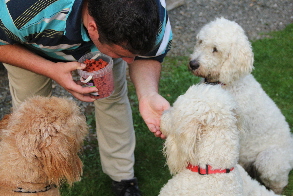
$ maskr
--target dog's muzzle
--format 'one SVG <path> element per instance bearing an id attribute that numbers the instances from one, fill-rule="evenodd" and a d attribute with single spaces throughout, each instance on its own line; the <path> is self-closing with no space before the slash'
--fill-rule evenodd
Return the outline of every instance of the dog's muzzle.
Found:
<path id="1" fill-rule="evenodd" d="M 191 60 L 189 63 L 189 67 L 191 71 L 193 71 L 199 68 L 200 65 L 199 64 L 197 60 Z"/>

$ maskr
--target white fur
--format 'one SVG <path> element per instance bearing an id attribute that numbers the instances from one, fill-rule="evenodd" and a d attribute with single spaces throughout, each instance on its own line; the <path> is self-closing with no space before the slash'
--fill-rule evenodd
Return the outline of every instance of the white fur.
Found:
<path id="1" fill-rule="evenodd" d="M 231 95 L 226 91 L 222 89 L 220 85 L 213 86 L 211 85 L 202 84 L 191 86 L 184 95 L 179 96 L 171 108 L 164 113 L 161 120 L 161 130 L 163 134 L 167 136 L 164 147 L 164 153 L 167 159 L 167 163 L 171 173 L 173 176 L 161 190 L 159 196 L 213 196 L 217 195 L 226 196 L 256 196 L 261 195 L 266 196 L 275 195 L 272 191 L 268 191 L 265 187 L 260 185 L 257 181 L 251 179 L 243 168 L 237 164 L 239 156 L 239 129 L 241 125 L 236 115 L 237 107 L 236 103 Z M 215 169 L 235 168 L 229 173 L 222 173 L 203 175 L 186 169 L 189 162 L 193 165 L 198 165 L 203 168 L 208 164 Z"/>
<path id="2" fill-rule="evenodd" d="M 289 126 L 280 110 L 270 97 L 265 93 L 261 86 L 255 79 L 251 73 L 253 66 L 253 54 L 251 45 L 243 29 L 235 22 L 223 18 L 219 18 L 204 26 L 197 35 L 197 42 L 193 52 L 190 57 L 190 68 L 195 75 L 205 78 L 209 82 L 214 82 L 218 81 L 224 84 L 222 87 L 232 94 L 238 103 L 239 107 L 238 110 L 244 121 L 244 130 L 241 134 L 240 161 L 238 162 L 248 171 L 253 171 L 257 178 L 269 188 L 273 190 L 277 193 L 281 193 L 283 189 L 288 183 L 288 175 L 293 166 L 293 140 L 291 135 Z M 198 66 L 197 70 L 194 66 Z"/>

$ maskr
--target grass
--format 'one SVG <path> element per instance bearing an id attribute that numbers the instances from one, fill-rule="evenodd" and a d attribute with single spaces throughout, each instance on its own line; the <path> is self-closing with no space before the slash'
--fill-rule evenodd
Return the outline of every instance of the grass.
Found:
<path id="1" fill-rule="evenodd" d="M 292 24 L 282 31 L 270 33 L 271 38 L 254 41 L 252 44 L 255 56 L 255 69 L 252 73 L 260 83 L 269 96 L 273 99 L 282 111 L 291 127 L 291 131 L 293 131 L 293 65 L 293 24 Z M 139 182 L 140 187 L 145 196 L 157 196 L 161 188 L 171 177 L 168 169 L 165 164 L 165 159 L 162 154 L 162 145 L 164 141 L 155 137 L 149 132 L 138 111 L 138 104 L 133 85 L 129 82 L 129 95 L 133 110 L 134 125 L 136 130 L 137 141 L 137 145 L 135 153 L 136 159 L 135 169 Z M 65 186 L 62 189 L 62 196 L 111 196 L 111 180 L 102 171 L 99 159 L 98 146 L 94 134 L 94 121 L 92 115 L 87 116 L 88 124 L 92 126 L 91 135 L 85 142 L 85 149 L 82 156 L 84 164 L 84 174 L 81 181 L 74 184 L 71 189 Z M 188 57 L 168 57 L 164 60 L 160 86 L 160 94 L 164 97 L 172 104 L 178 96 L 184 93 L 192 85 L 197 83 L 199 79 L 191 74 L 187 69 Z M 289 196 L 293 196 L 293 172 L 291 172 L 289 185 L 285 189 L 283 194 Z"/>

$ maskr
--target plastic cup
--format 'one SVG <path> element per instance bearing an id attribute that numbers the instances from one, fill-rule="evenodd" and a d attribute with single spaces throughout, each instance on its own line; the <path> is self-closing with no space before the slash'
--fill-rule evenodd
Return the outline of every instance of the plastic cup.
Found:
<path id="1" fill-rule="evenodd" d="M 98 92 L 91 93 L 91 97 L 97 99 L 105 98 L 109 96 L 113 93 L 114 89 L 113 68 L 113 62 L 112 58 L 106 55 L 99 52 L 92 52 L 86 54 L 79 59 L 78 62 L 83 63 L 87 59 L 92 59 L 94 56 L 94 60 L 97 60 L 101 59 L 104 61 L 108 62 L 107 66 L 99 70 L 91 72 L 89 72 L 82 70 L 77 70 L 77 71 L 81 78 L 81 80 L 84 84 L 84 86 L 95 86 L 98 90 Z"/>

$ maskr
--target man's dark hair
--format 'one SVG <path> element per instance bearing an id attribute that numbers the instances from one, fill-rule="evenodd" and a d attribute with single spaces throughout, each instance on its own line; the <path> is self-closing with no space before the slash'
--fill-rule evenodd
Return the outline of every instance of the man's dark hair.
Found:
<path id="1" fill-rule="evenodd" d="M 93 17 L 97 25 L 99 34 L 99 41 L 104 44 L 113 44 L 118 45 L 130 51 L 131 53 L 136 54 L 144 55 L 151 51 L 154 47 L 159 26 L 160 21 L 159 20 L 158 7 L 155 0 L 88 0 L 88 6 L 89 14 Z"/>

